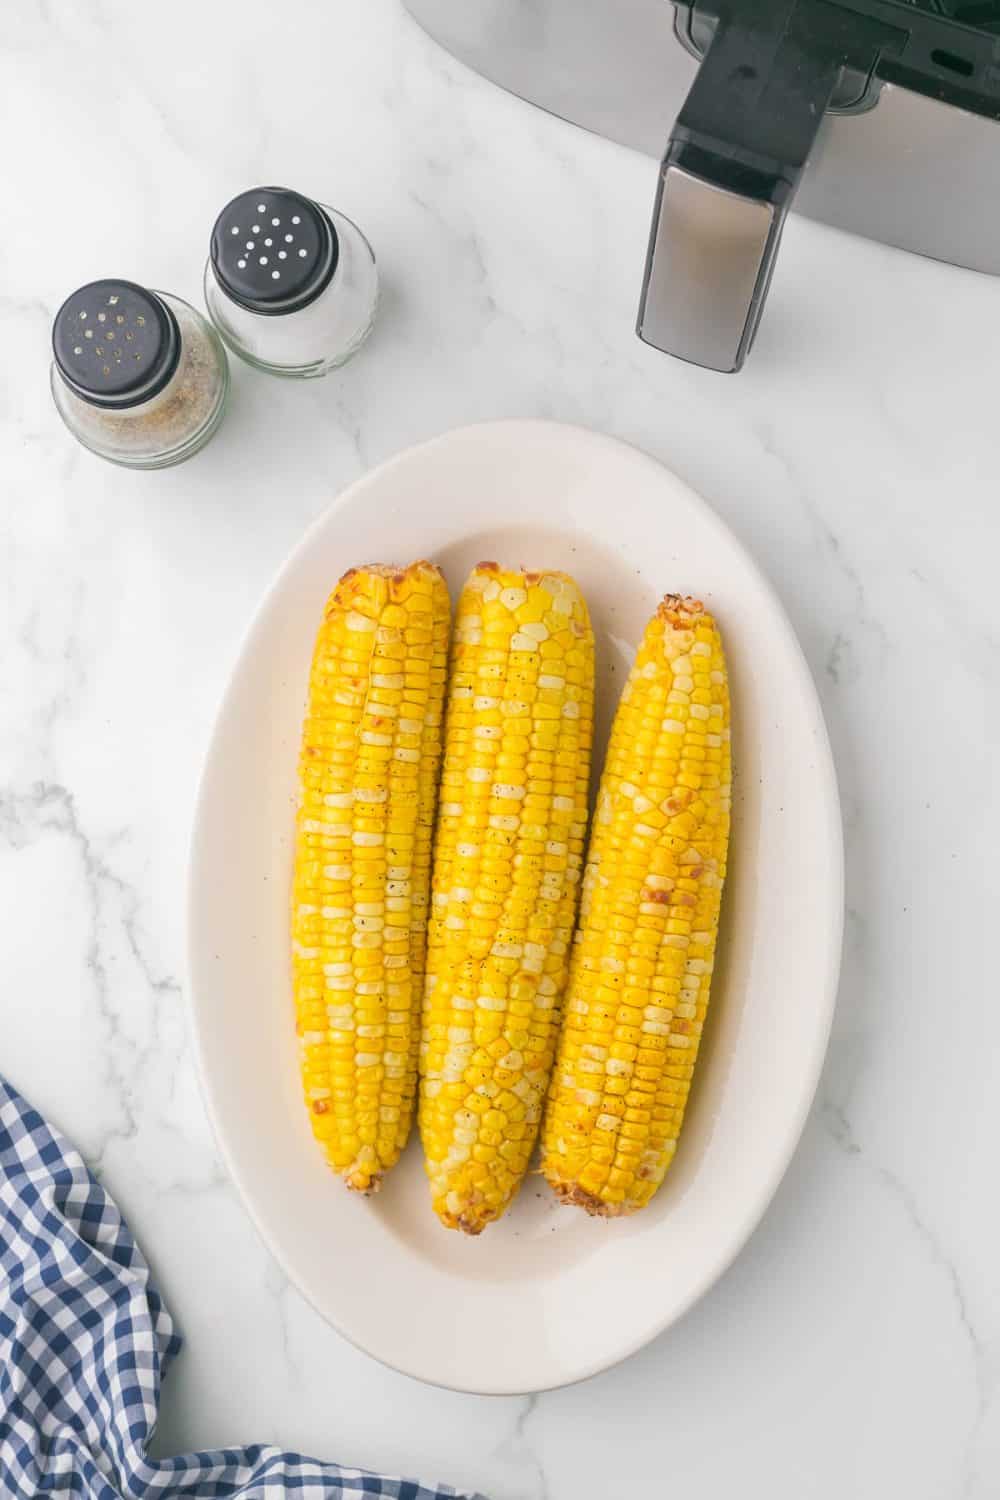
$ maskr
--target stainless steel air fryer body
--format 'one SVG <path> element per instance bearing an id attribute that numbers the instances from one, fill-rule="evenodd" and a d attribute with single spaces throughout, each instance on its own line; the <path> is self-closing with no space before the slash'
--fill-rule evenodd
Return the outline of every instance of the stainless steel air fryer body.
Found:
<path id="1" fill-rule="evenodd" d="M 791 202 L 809 216 L 886 243 L 977 270 L 1000 273 L 1000 2 L 948 0 L 610 0 L 405 0 L 425 29 L 463 60 L 523 98 L 616 141 L 663 157 L 639 318 L 639 335 L 661 349 L 713 369 L 738 370 L 749 349 L 769 281 L 785 212 Z"/>

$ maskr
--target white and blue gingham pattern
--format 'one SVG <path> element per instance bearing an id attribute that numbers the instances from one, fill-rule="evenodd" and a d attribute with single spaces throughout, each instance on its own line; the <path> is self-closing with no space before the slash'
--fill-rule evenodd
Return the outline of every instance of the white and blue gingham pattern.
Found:
<path id="1" fill-rule="evenodd" d="M 265 1446 L 194 1453 L 154 1462 L 145 1455 L 156 1421 L 161 1380 L 182 1341 L 150 1280 L 148 1268 L 117 1208 L 72 1147 L 0 1077 L 0 1492 L 5 1500 L 35 1500 L 53 1493 L 93 1500 L 157 1500 L 274 1500 L 291 1495 L 308 1500 L 348 1500 L 355 1495 L 397 1500 L 441 1500 L 457 1492 L 327 1464 Z"/>

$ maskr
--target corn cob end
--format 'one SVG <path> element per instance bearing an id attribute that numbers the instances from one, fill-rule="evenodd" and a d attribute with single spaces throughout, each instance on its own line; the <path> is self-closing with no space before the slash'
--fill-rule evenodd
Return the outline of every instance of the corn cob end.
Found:
<path id="1" fill-rule="evenodd" d="M 461 1210 L 457 1212 L 451 1210 L 446 1203 L 435 1205 L 442 1227 L 458 1230 L 467 1235 L 474 1237 L 482 1233 L 486 1227 L 500 1217 L 500 1213 L 475 1195 L 466 1193 Z"/>
<path id="2" fill-rule="evenodd" d="M 591 1216 L 607 1218 L 621 1216 L 633 1210 L 639 1206 L 624 1203 L 610 1204 L 604 1202 L 595 1194 L 587 1191 L 575 1182 L 555 1181 L 550 1184 L 557 1199 L 562 1206 L 580 1207 Z"/>
<path id="3" fill-rule="evenodd" d="M 379 1191 L 384 1173 L 373 1148 L 365 1146 L 354 1161 L 343 1173 L 343 1180 L 350 1190 L 364 1196 L 369 1196 Z"/>
<path id="4" fill-rule="evenodd" d="M 676 629 L 689 629 L 700 621 L 706 614 L 706 608 L 701 600 L 689 595 L 667 594 L 661 600 L 657 609 L 657 616 L 667 624 Z"/>

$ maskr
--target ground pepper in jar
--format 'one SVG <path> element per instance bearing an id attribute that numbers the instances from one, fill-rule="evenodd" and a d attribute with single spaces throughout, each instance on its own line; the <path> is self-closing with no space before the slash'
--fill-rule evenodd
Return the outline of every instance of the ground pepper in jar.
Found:
<path id="1" fill-rule="evenodd" d="M 223 415 L 229 382 L 228 363 L 222 343 L 208 321 L 181 299 L 122 281 L 103 280 L 81 288 L 65 301 L 53 326 L 52 392 L 55 404 L 67 426 L 84 446 L 110 461 L 136 468 L 157 468 L 175 464 L 197 452 L 215 432 Z"/>

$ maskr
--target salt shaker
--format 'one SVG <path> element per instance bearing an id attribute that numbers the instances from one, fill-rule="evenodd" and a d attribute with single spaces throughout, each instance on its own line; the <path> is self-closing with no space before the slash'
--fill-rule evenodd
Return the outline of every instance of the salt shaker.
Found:
<path id="1" fill-rule="evenodd" d="M 374 254 L 362 231 L 342 213 L 286 188 L 255 188 L 236 197 L 222 210 L 214 227 L 205 275 L 205 300 L 211 318 L 229 348 L 255 367 L 275 374 L 306 377 L 323 375 L 345 362 L 359 349 L 373 326 L 378 294 L 378 282 Z"/>
<path id="2" fill-rule="evenodd" d="M 229 383 L 227 353 L 207 319 L 179 298 L 147 289 L 127 280 L 103 279 L 81 287 L 62 304 L 53 324 L 51 385 L 54 402 L 67 427 L 84 446 L 105 459 L 135 469 L 155 469 L 179 463 L 201 449 L 217 429 L 223 415 Z"/>

